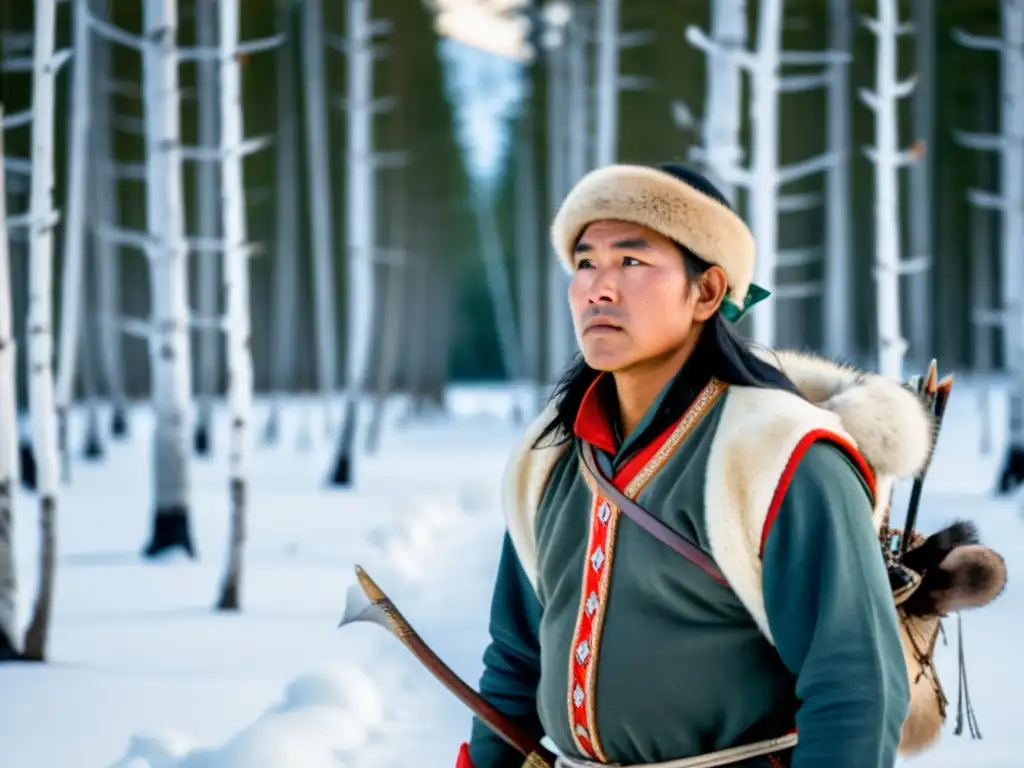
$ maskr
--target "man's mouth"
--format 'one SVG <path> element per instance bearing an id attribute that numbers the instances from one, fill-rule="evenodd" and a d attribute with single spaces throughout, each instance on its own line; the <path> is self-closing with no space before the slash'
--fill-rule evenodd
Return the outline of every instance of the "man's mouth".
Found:
<path id="1" fill-rule="evenodd" d="M 588 325 L 585 330 L 585 333 L 590 333 L 594 332 L 603 333 L 621 332 L 623 329 L 619 326 L 609 323 L 598 322 Z"/>

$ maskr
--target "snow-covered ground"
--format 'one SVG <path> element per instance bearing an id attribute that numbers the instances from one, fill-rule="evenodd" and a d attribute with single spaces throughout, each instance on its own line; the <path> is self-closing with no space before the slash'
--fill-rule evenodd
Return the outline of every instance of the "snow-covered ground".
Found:
<path id="1" fill-rule="evenodd" d="M 212 611 L 227 543 L 226 422 L 218 422 L 213 459 L 194 461 L 194 533 L 201 557 L 152 563 L 138 557 L 149 527 L 148 411 L 143 407 L 133 412 L 131 442 L 108 443 L 105 463 L 76 462 L 59 510 L 59 566 L 55 614 L 47 665 L 0 665 L 0 766 L 7 768 L 376 768 L 451 765 L 470 724 L 467 712 L 384 629 L 364 623 L 337 628 L 356 562 L 365 567 L 435 650 L 470 684 L 479 677 L 493 573 L 503 526 L 498 507 L 498 477 L 518 429 L 507 420 L 508 396 L 499 389 L 464 388 L 451 393 L 453 420 L 388 425 L 379 453 L 358 464 L 359 489 L 341 492 L 323 487 L 334 446 L 319 426 L 320 404 L 294 399 L 286 408 L 282 443 L 254 451 L 252 501 L 241 614 L 225 615 Z M 956 624 L 939 656 L 952 712 L 940 747 L 906 766 L 1020 766 L 1024 740 L 1016 730 L 1016 693 L 1024 687 L 1024 670 L 1014 652 L 1024 625 L 1024 592 L 1013 584 L 1016 567 L 1024 567 L 1024 525 L 1017 502 L 989 498 L 1003 435 L 1005 404 L 998 391 L 992 401 L 993 453 L 981 455 L 977 390 L 958 382 L 925 499 L 922 525 L 932 529 L 956 517 L 970 517 L 1008 561 L 1012 586 L 994 606 L 964 619 L 968 682 L 985 740 L 951 736 L 956 704 Z M 35 497 L 22 493 L 18 499 L 16 536 L 22 622 L 26 622 L 36 577 L 37 531 Z M 314 424 L 312 446 L 302 451 L 297 437 L 303 420 Z M 257 425 L 262 426 L 266 404 L 260 404 Z"/>

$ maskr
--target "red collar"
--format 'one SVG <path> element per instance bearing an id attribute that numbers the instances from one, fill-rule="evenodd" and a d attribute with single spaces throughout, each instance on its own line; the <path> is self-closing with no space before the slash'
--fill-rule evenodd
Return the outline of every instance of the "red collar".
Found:
<path id="1" fill-rule="evenodd" d="M 601 372 L 592 383 L 583 397 L 574 424 L 574 431 L 576 436 L 608 454 L 614 455 L 618 449 L 615 433 L 606 411 L 602 404 L 600 395 L 599 386 L 606 376 L 606 372 Z"/>

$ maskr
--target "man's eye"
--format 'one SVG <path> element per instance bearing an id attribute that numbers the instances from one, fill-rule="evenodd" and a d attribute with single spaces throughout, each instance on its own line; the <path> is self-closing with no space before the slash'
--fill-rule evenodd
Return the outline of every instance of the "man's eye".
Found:
<path id="1" fill-rule="evenodd" d="M 582 258 L 577 260 L 576 269 L 587 269 L 591 268 L 592 264 L 590 259 Z"/>
<path id="2" fill-rule="evenodd" d="M 642 265 L 642 262 L 633 257 L 627 256 L 623 258 L 623 266 L 633 266 Z"/>

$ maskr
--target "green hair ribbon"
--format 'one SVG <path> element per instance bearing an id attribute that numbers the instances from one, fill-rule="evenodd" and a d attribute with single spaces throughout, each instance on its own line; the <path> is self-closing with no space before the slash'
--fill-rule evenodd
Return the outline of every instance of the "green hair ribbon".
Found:
<path id="1" fill-rule="evenodd" d="M 728 300 L 724 301 L 721 306 L 721 310 L 726 319 L 734 323 L 744 316 L 752 307 L 769 297 L 772 294 L 767 290 L 756 284 L 752 283 L 748 291 L 742 306 Z"/>

